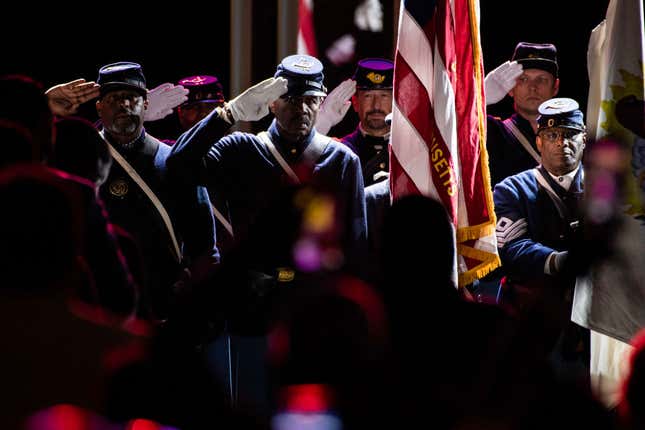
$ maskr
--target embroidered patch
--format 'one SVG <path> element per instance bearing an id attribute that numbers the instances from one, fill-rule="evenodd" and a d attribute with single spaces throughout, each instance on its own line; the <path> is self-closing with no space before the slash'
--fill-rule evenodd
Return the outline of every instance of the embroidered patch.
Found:
<path id="1" fill-rule="evenodd" d="M 373 72 L 369 72 L 366 76 L 372 83 L 379 84 L 383 82 L 387 76 Z"/>
<path id="2" fill-rule="evenodd" d="M 195 76 L 193 77 L 184 79 L 180 81 L 180 84 L 186 84 L 201 85 L 205 83 L 207 79 L 205 77 L 199 76 Z"/>
<path id="3" fill-rule="evenodd" d="M 303 57 L 298 57 L 297 62 L 295 62 L 292 66 L 302 70 L 304 71 L 308 71 L 312 68 L 313 64 L 312 60 L 311 62 L 307 57 L 301 56 Z"/>
<path id="4" fill-rule="evenodd" d="M 526 219 L 522 218 L 515 221 L 505 217 L 501 217 L 498 221 L 496 229 L 497 244 L 498 248 L 503 248 L 505 244 L 526 234 L 528 231 Z"/>

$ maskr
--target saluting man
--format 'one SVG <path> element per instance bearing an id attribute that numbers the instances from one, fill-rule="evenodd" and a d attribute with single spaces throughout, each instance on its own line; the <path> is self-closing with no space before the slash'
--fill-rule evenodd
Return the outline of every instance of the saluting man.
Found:
<path id="1" fill-rule="evenodd" d="M 314 127 L 320 106 L 326 94 L 326 89 L 323 83 L 323 67 L 318 59 L 303 54 L 285 57 L 278 66 L 274 76 L 250 88 L 212 113 L 179 138 L 168 161 L 175 174 L 190 184 L 208 185 L 210 192 L 227 200 L 235 241 L 244 240 L 256 219 L 286 187 L 297 182 L 313 184 L 332 193 L 336 201 L 336 213 L 345 259 L 349 267 L 358 267 L 365 254 L 367 235 L 363 183 L 358 157 L 344 145 L 316 132 Z M 276 117 L 267 131 L 257 135 L 237 132 L 224 136 L 235 121 L 256 121 L 267 115 L 270 111 Z"/>
<path id="2" fill-rule="evenodd" d="M 539 115 L 538 108 L 543 102 L 556 96 L 559 89 L 559 72 L 556 47 L 551 44 L 543 44 L 520 42 L 516 47 L 511 59 L 490 72 L 485 79 L 486 105 L 500 102 L 508 93 L 513 99 L 514 114 L 505 120 L 489 115 L 487 128 L 488 132 L 487 143 L 491 181 L 493 187 L 507 177 L 534 167 L 540 164 L 540 157 L 536 145 L 537 119 Z"/>
<path id="3" fill-rule="evenodd" d="M 170 181 L 167 174 L 166 161 L 170 153 L 170 147 L 147 133 L 143 126 L 145 113 L 148 106 L 146 83 L 142 68 L 139 64 L 130 62 L 118 62 L 101 67 L 97 81 L 100 86 L 100 96 L 95 105 L 102 124 L 101 133 L 109 145 L 109 150 L 114 160 L 107 179 L 100 189 L 100 195 L 106 205 L 110 218 L 133 236 L 140 248 L 143 262 L 145 316 L 160 320 L 166 319 L 175 304 L 178 282 L 187 282 L 189 272 L 194 279 L 205 276 L 220 258 L 216 247 L 213 215 L 205 187 L 186 186 Z"/>
<path id="4" fill-rule="evenodd" d="M 345 81 L 333 90 L 323 104 L 316 126 L 317 130 L 322 133 L 327 133 L 330 128 L 342 120 L 350 105 L 348 100 L 351 96 L 351 105 L 359 117 L 359 123 L 354 132 L 339 139 L 360 157 L 364 183 L 366 187 L 386 179 L 389 173 L 389 149 L 390 123 L 386 121 L 386 117 L 392 110 L 393 77 L 394 65 L 390 60 L 379 58 L 367 58 L 358 62 L 356 69 L 352 78 Z"/>

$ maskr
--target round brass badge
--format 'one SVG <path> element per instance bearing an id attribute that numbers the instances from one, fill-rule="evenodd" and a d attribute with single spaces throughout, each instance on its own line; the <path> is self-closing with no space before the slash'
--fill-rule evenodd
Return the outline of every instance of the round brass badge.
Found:
<path id="1" fill-rule="evenodd" d="M 116 179 L 109 184 L 109 193 L 116 197 L 121 197 L 125 196 L 128 192 L 128 186 L 127 182 L 122 179 Z"/>

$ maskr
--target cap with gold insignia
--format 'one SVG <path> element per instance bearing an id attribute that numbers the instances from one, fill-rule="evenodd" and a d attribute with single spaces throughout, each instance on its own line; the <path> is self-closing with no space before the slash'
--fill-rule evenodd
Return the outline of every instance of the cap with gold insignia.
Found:
<path id="1" fill-rule="evenodd" d="M 389 89 L 393 88 L 393 78 L 394 66 L 393 62 L 387 59 L 377 58 L 368 58 L 359 61 L 353 77 L 357 84 L 357 89 L 362 90 L 366 90 Z"/>
<path id="2" fill-rule="evenodd" d="M 538 109 L 540 115 L 537 119 L 538 125 L 538 130 L 556 127 L 568 128 L 581 131 L 585 131 L 585 126 L 583 117 L 583 113 L 579 109 L 579 105 L 575 100 L 568 98 L 552 98 L 542 103 Z"/>
<path id="3" fill-rule="evenodd" d="M 285 96 L 326 96 L 326 89 L 323 83 L 324 77 L 322 64 L 317 58 L 306 55 L 292 55 L 284 58 L 278 66 L 274 77 L 282 77 L 288 80 L 288 90 Z"/>
<path id="4" fill-rule="evenodd" d="M 552 44 L 539 44 L 524 42 L 519 42 L 516 47 L 512 57 L 510 61 L 516 61 L 523 66 L 524 69 L 538 69 L 546 71 L 550 73 L 556 78 L 558 77 L 558 71 L 557 52 L 556 47 Z"/>
<path id="5" fill-rule="evenodd" d="M 197 75 L 184 78 L 178 81 L 178 84 L 189 90 L 188 99 L 183 105 L 187 105 L 198 102 L 223 103 L 225 100 L 222 86 L 217 77 L 208 75 Z"/>

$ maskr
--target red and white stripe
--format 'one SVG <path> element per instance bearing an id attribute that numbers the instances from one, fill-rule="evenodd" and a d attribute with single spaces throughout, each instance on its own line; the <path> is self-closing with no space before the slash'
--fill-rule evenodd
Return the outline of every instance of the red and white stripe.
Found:
<path id="1" fill-rule="evenodd" d="M 314 25 L 313 12 L 313 0 L 299 0 L 299 22 L 297 48 L 297 53 L 300 54 L 310 55 L 316 57 L 318 56 Z"/>
<path id="2" fill-rule="evenodd" d="M 459 285 L 465 285 L 482 276 L 500 264 L 496 249 L 495 222 L 485 146 L 485 131 L 483 93 L 483 72 L 478 30 L 478 0 L 441 0 L 433 3 L 420 1 L 408 10 L 405 5 L 416 3 L 410 0 L 401 3 L 398 41 L 395 62 L 393 120 L 391 135 L 391 190 L 393 200 L 408 194 L 422 194 L 441 200 L 455 224 L 458 259 Z M 422 10 L 429 6 L 434 10 Z M 422 23 L 424 17 L 430 18 Z"/>

